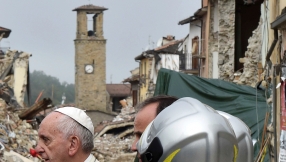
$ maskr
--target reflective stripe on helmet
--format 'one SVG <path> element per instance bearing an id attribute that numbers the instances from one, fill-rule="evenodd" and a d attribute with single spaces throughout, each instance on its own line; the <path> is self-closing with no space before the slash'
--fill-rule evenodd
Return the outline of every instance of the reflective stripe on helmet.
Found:
<path id="1" fill-rule="evenodd" d="M 236 162 L 237 157 L 238 153 L 238 150 L 236 146 L 234 144 L 234 157 L 233 162 Z"/>
<path id="2" fill-rule="evenodd" d="M 180 150 L 181 149 L 178 149 L 176 150 L 169 155 L 163 162 L 171 162 L 172 160 Z"/>

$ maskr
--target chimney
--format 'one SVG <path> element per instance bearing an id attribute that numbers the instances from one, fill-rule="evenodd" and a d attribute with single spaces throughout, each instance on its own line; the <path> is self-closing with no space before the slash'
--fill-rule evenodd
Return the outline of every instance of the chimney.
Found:
<path id="1" fill-rule="evenodd" d="M 167 37 L 167 40 L 175 40 L 175 36 L 171 35 L 167 35 L 166 39 Z"/>

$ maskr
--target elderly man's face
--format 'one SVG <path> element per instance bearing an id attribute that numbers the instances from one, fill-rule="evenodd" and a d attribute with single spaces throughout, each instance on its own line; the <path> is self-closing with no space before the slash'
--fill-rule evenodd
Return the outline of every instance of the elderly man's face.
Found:
<path id="1" fill-rule="evenodd" d="M 158 103 L 153 103 L 146 106 L 142 109 L 137 114 L 134 121 L 134 131 L 135 139 L 132 145 L 131 150 L 133 151 L 137 151 L 136 143 L 137 143 L 141 136 L 144 131 L 150 122 L 154 119 L 155 119 L 156 115 L 156 109 L 158 105 Z M 138 156 L 140 156 L 139 154 Z"/>
<path id="2" fill-rule="evenodd" d="M 68 154 L 69 142 L 63 135 L 60 130 L 57 129 L 57 125 L 59 118 L 63 116 L 63 115 L 57 112 L 53 112 L 45 118 L 42 122 L 38 131 L 39 140 L 37 145 L 36 150 L 42 158 L 46 160 L 46 162 L 62 162 L 67 160 Z"/>

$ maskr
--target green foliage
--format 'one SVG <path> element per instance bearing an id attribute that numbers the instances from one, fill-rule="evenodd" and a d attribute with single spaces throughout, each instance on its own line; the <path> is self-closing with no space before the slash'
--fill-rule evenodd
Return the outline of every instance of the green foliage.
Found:
<path id="1" fill-rule="evenodd" d="M 30 97 L 31 105 L 34 104 L 37 98 L 43 89 L 43 93 L 40 99 L 40 100 L 44 98 L 48 98 L 52 99 L 54 105 L 58 105 L 61 104 L 62 98 L 62 94 L 63 96 L 64 92 L 66 97 L 65 104 L 74 103 L 75 97 L 75 93 L 74 84 L 68 84 L 67 82 L 63 82 L 61 83 L 58 78 L 48 75 L 47 75 L 42 71 L 36 71 L 36 70 L 31 73 L 30 74 Z"/>

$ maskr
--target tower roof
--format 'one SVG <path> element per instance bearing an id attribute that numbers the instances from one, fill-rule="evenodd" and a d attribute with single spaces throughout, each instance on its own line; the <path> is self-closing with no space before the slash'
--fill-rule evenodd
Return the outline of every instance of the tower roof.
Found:
<path id="1" fill-rule="evenodd" d="M 84 5 L 76 8 L 71 11 L 81 11 L 79 10 L 84 11 L 101 11 L 108 10 L 108 8 L 97 6 L 90 4 L 86 5 Z"/>
<path id="2" fill-rule="evenodd" d="M 11 32 L 11 30 L 0 26 L 0 35 L 3 33 L 5 33 L 3 37 L 4 38 L 8 38 Z"/>

